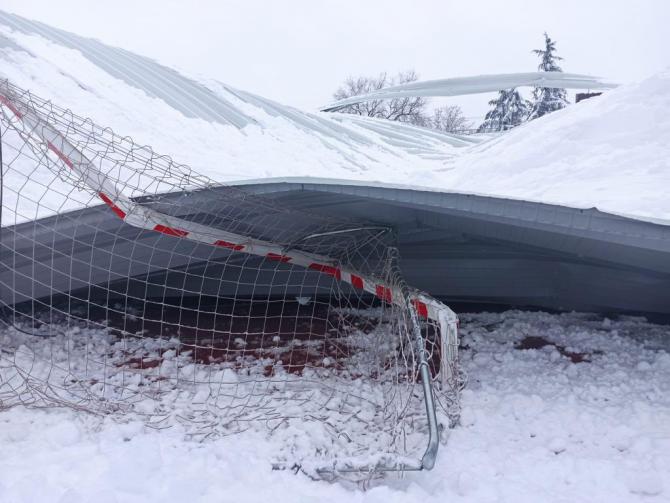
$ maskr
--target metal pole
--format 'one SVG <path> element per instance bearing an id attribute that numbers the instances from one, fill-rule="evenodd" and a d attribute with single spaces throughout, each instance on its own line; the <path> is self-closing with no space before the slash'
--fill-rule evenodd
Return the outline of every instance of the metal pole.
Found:
<path id="1" fill-rule="evenodd" d="M 439 446 L 439 434 L 435 403 L 432 387 L 429 365 L 426 357 L 425 342 L 421 332 L 420 324 L 416 310 L 409 300 L 409 296 L 406 294 L 406 298 L 410 313 L 419 364 L 419 368 L 429 429 L 429 435 L 427 447 L 421 460 L 421 468 L 427 470 L 433 469 L 435 463 Z"/>

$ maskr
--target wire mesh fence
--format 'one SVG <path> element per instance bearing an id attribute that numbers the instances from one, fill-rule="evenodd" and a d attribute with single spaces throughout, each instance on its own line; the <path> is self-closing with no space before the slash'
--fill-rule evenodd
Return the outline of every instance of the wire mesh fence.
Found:
<path id="1" fill-rule="evenodd" d="M 65 406 L 119 418 L 138 417 L 156 428 L 180 423 L 192 438 L 205 439 L 261 427 L 274 434 L 296 424 L 310 432 L 309 441 L 298 450 L 293 445 L 277 455 L 278 463 L 310 463 L 314 471 L 430 469 L 436 455 L 439 428 L 455 423 L 459 414 L 456 317 L 448 308 L 427 295 L 410 289 L 402 280 L 391 229 L 372 222 L 343 219 L 293 209 L 235 187 L 221 185 L 168 158 L 5 82 L 0 82 L 2 153 L 0 263 L 0 409 L 17 405 L 36 407 Z"/>

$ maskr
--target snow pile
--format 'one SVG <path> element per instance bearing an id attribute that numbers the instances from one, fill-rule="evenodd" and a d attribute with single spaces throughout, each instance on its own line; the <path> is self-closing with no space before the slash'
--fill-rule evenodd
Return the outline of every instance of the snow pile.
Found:
<path id="1" fill-rule="evenodd" d="M 638 84 L 619 88 L 523 125 L 498 138 L 475 147 L 434 174 L 432 179 L 439 187 L 460 192 L 469 192 L 557 204 L 580 208 L 596 207 L 603 211 L 646 219 L 659 219 L 670 221 L 670 202 L 666 188 L 670 186 L 670 69 Z"/>
<path id="2" fill-rule="evenodd" d="M 308 449 L 311 431 L 288 427 L 283 435 L 272 434 L 264 427 L 250 429 L 240 434 L 199 441 L 183 441 L 186 430 L 182 423 L 158 432 L 131 416 L 126 423 L 65 410 L 40 411 L 14 408 L 1 413 L 0 501 L 51 502 L 240 501 L 364 501 L 368 502 L 449 501 L 558 501 L 593 502 L 668 501 L 670 487 L 670 329 L 627 316 L 614 320 L 586 314 L 555 315 L 512 311 L 507 313 L 463 315 L 463 363 L 471 378 L 463 400 L 462 426 L 450 431 L 447 446 L 442 448 L 434 471 L 370 481 L 365 493 L 343 483 L 312 482 L 300 469 L 272 471 L 271 459 L 290 436 L 296 450 Z"/>

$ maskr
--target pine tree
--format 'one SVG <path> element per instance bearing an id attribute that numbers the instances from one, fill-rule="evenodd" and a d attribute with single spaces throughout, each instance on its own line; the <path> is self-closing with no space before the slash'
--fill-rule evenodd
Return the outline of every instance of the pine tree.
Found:
<path id="1" fill-rule="evenodd" d="M 486 114 L 484 122 L 478 128 L 478 132 L 493 131 L 504 131 L 518 125 L 527 120 L 531 107 L 530 102 L 522 97 L 515 88 L 512 89 L 499 91 L 498 97 L 488 102 L 494 107 Z"/>
<path id="2" fill-rule="evenodd" d="M 565 89 L 555 88 L 548 88 L 536 87 L 533 93 L 534 99 L 533 108 L 529 118 L 534 119 L 563 108 L 568 105 L 567 95 Z M 545 48 L 532 51 L 540 57 L 541 61 L 538 66 L 538 70 L 543 71 L 563 72 L 557 62 L 564 59 L 555 55 L 556 48 L 554 43 L 545 31 Z"/>

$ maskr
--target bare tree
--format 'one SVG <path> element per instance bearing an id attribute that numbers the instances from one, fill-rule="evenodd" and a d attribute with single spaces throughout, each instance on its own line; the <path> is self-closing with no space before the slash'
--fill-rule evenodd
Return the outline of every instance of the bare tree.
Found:
<path id="1" fill-rule="evenodd" d="M 460 107 L 454 105 L 437 108 L 431 116 L 427 109 L 428 101 L 421 97 L 405 97 L 383 100 L 377 99 L 349 105 L 339 110 L 341 112 L 398 121 L 448 132 L 452 132 L 472 127 L 471 123 L 465 118 Z M 409 70 L 390 77 L 386 73 L 382 73 L 377 77 L 348 77 L 344 83 L 333 95 L 334 99 L 338 100 L 370 93 L 392 86 L 415 81 L 419 78 L 414 70 Z"/>
<path id="2" fill-rule="evenodd" d="M 384 100 L 372 100 L 347 106 L 338 111 L 342 112 L 403 122 L 424 126 L 429 125 L 430 119 L 426 113 L 427 100 L 420 97 L 406 97 Z M 335 100 L 339 100 L 376 91 L 388 87 L 415 81 L 419 78 L 414 70 L 409 70 L 390 77 L 386 72 L 382 73 L 377 77 L 349 77 L 333 96 Z"/>
<path id="3" fill-rule="evenodd" d="M 464 116 L 461 107 L 454 105 L 446 105 L 434 110 L 430 125 L 434 129 L 451 133 L 466 129 L 470 129 L 472 127 L 472 123 Z"/>

